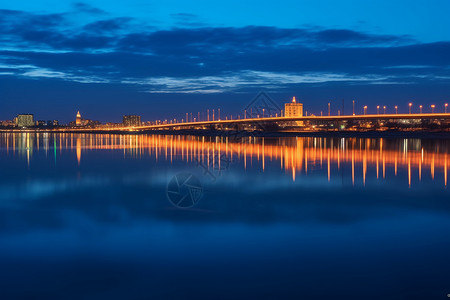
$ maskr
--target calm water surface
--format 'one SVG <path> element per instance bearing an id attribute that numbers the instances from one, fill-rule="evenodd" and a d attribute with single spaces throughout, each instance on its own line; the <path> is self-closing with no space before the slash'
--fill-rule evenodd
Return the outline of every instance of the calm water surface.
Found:
<path id="1" fill-rule="evenodd" d="M 450 140 L 329 138 L 259 138 L 76 134 L 24 134 L 0 133 L 0 299 L 7 299 L 292 299 L 446 299 L 450 291 L 450 195 L 448 184 Z M 189 177 L 187 186 L 180 182 Z"/>

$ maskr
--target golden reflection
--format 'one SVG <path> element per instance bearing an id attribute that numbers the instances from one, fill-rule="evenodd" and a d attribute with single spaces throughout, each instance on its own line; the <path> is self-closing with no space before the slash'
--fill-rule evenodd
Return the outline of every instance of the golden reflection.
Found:
<path id="1" fill-rule="evenodd" d="M 123 156 L 139 159 L 151 157 L 156 161 L 162 159 L 170 163 L 179 160 L 189 163 L 200 163 L 210 168 L 222 169 L 232 161 L 241 164 L 245 168 L 254 167 L 264 171 L 273 166 L 279 167 L 286 172 L 290 172 L 294 182 L 297 174 L 313 173 L 322 168 L 323 160 L 326 160 L 327 176 L 328 182 L 339 173 L 335 170 L 342 170 L 344 174 L 351 167 L 352 184 L 355 185 L 355 174 L 361 174 L 364 186 L 369 175 L 378 178 L 388 178 L 393 172 L 397 177 L 398 169 L 407 170 L 408 186 L 412 186 L 412 174 L 417 169 L 419 182 L 423 180 L 422 169 L 429 170 L 432 179 L 439 178 L 447 185 L 448 167 L 448 152 L 450 148 L 450 142 L 445 140 L 427 142 L 413 139 L 394 139 L 390 140 L 380 139 L 350 138 L 345 139 L 296 137 L 292 138 L 265 138 L 251 137 L 239 139 L 230 137 L 162 136 L 164 135 L 136 135 L 47 133 L 38 135 L 31 133 L 0 133 L 0 148 L 6 148 L 5 155 L 23 155 L 29 167 L 34 151 L 47 153 L 53 144 L 55 160 L 58 148 L 61 156 L 64 149 L 76 150 L 77 165 L 81 165 L 81 153 L 92 150 L 116 150 L 123 151 Z"/>
<path id="2" fill-rule="evenodd" d="M 354 186 L 355 182 L 355 162 L 354 149 L 352 149 L 352 183 Z"/>
<path id="3" fill-rule="evenodd" d="M 447 185 L 447 154 L 445 154 L 444 169 L 444 181 L 446 187 Z"/>
<path id="4" fill-rule="evenodd" d="M 411 162 L 409 157 L 408 160 L 408 186 L 411 187 Z"/>
<path id="5" fill-rule="evenodd" d="M 76 152 L 78 165 L 80 165 L 81 159 L 81 139 L 82 138 L 78 137 L 76 139 Z"/>

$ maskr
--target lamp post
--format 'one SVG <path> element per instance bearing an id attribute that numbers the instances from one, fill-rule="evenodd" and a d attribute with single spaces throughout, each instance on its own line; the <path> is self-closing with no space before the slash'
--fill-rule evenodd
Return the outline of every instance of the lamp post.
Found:
<path id="1" fill-rule="evenodd" d="M 353 115 L 355 115 L 355 100 L 353 100 Z"/>
<path id="2" fill-rule="evenodd" d="M 385 115 L 386 113 L 386 106 L 383 106 L 383 111 Z"/>
<path id="3" fill-rule="evenodd" d="M 420 112 L 421 115 L 422 113 L 422 105 L 419 106 Z"/>
<path id="4" fill-rule="evenodd" d="M 218 110 L 218 119 L 220 122 L 220 107 Z"/>
<path id="5" fill-rule="evenodd" d="M 395 113 L 398 114 L 398 106 L 395 106 Z"/>
<path id="6" fill-rule="evenodd" d="M 409 114 L 411 114 L 411 111 L 412 103 L 409 103 Z"/>
<path id="7" fill-rule="evenodd" d="M 447 111 L 448 103 L 445 103 L 444 107 L 445 105 L 445 113 L 447 113 Z"/>
<path id="8" fill-rule="evenodd" d="M 434 113 L 435 105 L 433 105 L 435 104 L 431 105 L 432 113 Z"/>
<path id="9" fill-rule="evenodd" d="M 377 114 L 379 114 L 379 106 L 377 106 Z"/>
<path id="10" fill-rule="evenodd" d="M 364 111 L 364 115 L 366 115 L 367 111 L 367 106 L 365 106 L 363 107 Z"/>
<path id="11" fill-rule="evenodd" d="M 330 103 L 328 103 L 328 115 L 329 117 L 331 112 L 330 109 Z"/>
<path id="12" fill-rule="evenodd" d="M 209 109 L 207 109 L 207 120 L 209 123 Z"/>

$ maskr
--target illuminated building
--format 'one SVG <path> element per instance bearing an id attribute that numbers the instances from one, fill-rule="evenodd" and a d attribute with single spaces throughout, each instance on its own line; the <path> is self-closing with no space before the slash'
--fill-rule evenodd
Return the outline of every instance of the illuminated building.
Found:
<path id="1" fill-rule="evenodd" d="M 0 121 L 0 125 L 4 127 L 12 127 L 16 126 L 16 122 L 11 120 L 3 120 L 5 121 Z"/>
<path id="2" fill-rule="evenodd" d="M 76 121 L 75 125 L 77 126 L 81 126 L 82 125 L 82 121 L 80 112 L 78 110 L 76 117 Z"/>
<path id="3" fill-rule="evenodd" d="M 16 118 L 16 123 L 18 127 L 31 127 L 35 125 L 34 121 L 34 117 L 33 114 L 18 114 Z"/>
<path id="4" fill-rule="evenodd" d="M 285 117 L 302 117 L 303 115 L 303 104 L 301 103 L 296 102 L 296 98 L 294 96 L 292 99 L 292 102 L 288 103 L 285 103 Z M 303 121 L 295 121 L 297 122 L 293 122 L 292 125 L 303 126 Z"/>
<path id="5" fill-rule="evenodd" d="M 128 127 L 136 126 L 140 126 L 142 125 L 141 120 L 141 116 L 133 115 L 124 115 L 123 118 L 123 122 L 122 122 L 124 126 L 130 126 Z"/>
<path id="6" fill-rule="evenodd" d="M 285 117 L 299 117 L 303 116 L 303 104 L 301 103 L 297 103 L 295 97 L 293 97 L 292 102 L 288 103 L 285 104 Z"/>

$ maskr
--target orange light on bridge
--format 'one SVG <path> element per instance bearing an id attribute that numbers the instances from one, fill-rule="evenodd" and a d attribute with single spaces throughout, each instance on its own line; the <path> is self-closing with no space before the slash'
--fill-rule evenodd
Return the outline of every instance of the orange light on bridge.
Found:
<path id="1" fill-rule="evenodd" d="M 367 111 L 367 106 L 365 106 L 363 107 L 364 111 L 364 115 L 366 115 Z"/>
<path id="2" fill-rule="evenodd" d="M 398 114 L 398 106 L 395 106 L 395 113 Z"/>
<path id="3" fill-rule="evenodd" d="M 412 103 L 409 103 L 409 114 L 411 114 L 411 111 Z"/>
<path id="4" fill-rule="evenodd" d="M 447 113 L 447 111 L 448 103 L 445 103 L 445 113 Z"/>
<path id="5" fill-rule="evenodd" d="M 432 113 L 434 113 L 435 105 L 433 105 L 435 104 L 431 105 Z"/>
<path id="6" fill-rule="evenodd" d="M 420 112 L 421 115 L 422 113 L 422 105 L 419 106 Z"/>

